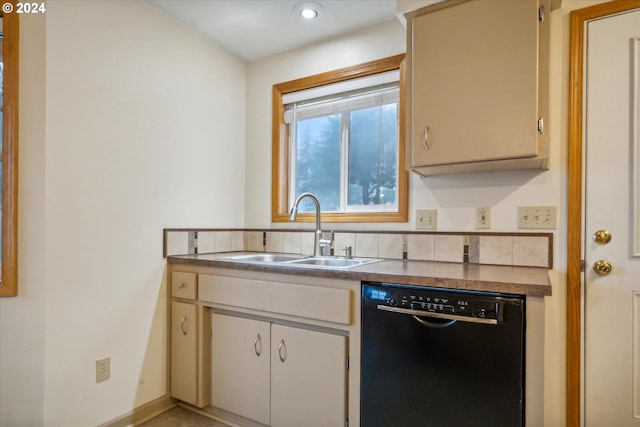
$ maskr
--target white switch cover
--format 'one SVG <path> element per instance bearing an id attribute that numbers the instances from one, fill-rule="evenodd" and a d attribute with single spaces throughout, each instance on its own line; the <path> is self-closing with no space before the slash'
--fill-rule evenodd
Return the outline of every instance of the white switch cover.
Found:
<path id="1" fill-rule="evenodd" d="M 491 207 L 480 207 L 476 209 L 476 229 L 491 229 Z"/>
<path id="2" fill-rule="evenodd" d="M 523 229 L 557 229 L 557 206 L 525 206 L 523 207 L 518 207 L 518 228 Z"/>
<path id="3" fill-rule="evenodd" d="M 436 217 L 437 213 L 437 209 L 420 209 L 416 211 L 416 229 L 434 230 L 436 229 L 437 219 Z"/>

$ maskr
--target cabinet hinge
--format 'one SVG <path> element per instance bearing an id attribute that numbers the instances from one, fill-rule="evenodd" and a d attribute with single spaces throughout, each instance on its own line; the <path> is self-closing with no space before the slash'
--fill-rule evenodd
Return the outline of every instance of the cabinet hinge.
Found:
<path id="1" fill-rule="evenodd" d="M 537 122 L 537 129 L 539 134 L 542 134 L 544 130 L 544 119 L 541 117 L 540 117 Z"/>
<path id="2" fill-rule="evenodd" d="M 544 8 L 544 7 L 542 4 L 538 9 L 538 19 L 540 23 L 543 23 L 545 19 Z"/>
<path id="3" fill-rule="evenodd" d="M 350 360 L 348 357 L 346 360 L 346 370 L 349 371 L 350 369 Z"/>

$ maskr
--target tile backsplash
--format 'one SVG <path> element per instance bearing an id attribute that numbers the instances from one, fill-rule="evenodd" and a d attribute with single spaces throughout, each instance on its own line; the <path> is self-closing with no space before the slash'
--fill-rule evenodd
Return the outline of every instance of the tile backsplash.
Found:
<path id="1" fill-rule="evenodd" d="M 414 232 L 382 232 L 339 231 L 334 233 L 334 255 L 344 255 L 343 248 L 351 246 L 353 256 L 394 259 L 401 259 L 500 265 L 527 266 L 552 268 L 553 251 L 552 247 L 553 233 L 528 233 Z M 309 231 L 238 229 L 164 229 L 164 256 L 200 253 L 246 251 L 313 254 L 314 232 Z"/>

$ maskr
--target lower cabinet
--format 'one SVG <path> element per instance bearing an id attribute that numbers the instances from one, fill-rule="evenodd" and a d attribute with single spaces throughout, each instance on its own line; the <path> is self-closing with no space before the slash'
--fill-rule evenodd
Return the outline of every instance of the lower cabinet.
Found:
<path id="1" fill-rule="evenodd" d="M 197 338 L 198 321 L 197 320 L 197 304 L 174 301 L 171 304 L 171 396 L 188 403 L 196 404 L 198 396 L 197 369 L 198 365 Z"/>
<path id="2" fill-rule="evenodd" d="M 270 324 L 266 322 L 214 313 L 211 315 L 212 337 L 211 362 L 211 377 L 212 385 L 211 404 L 225 410 L 268 425 L 270 420 Z"/>
<path id="3" fill-rule="evenodd" d="M 273 427 L 302 426 L 343 427 L 347 419 L 347 352 L 348 345 L 346 336 L 224 314 L 213 313 L 211 317 L 212 339 L 211 361 L 212 385 L 211 405 Z"/>

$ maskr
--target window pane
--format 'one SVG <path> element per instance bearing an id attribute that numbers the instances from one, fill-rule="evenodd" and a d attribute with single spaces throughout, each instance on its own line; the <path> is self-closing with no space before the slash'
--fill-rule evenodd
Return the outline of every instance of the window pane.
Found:
<path id="1" fill-rule="evenodd" d="M 312 192 L 319 200 L 323 211 L 338 211 L 340 207 L 340 170 L 341 118 L 339 114 L 297 121 L 296 136 L 295 192 L 294 197 L 303 192 Z M 299 207 L 299 212 L 312 212 L 316 210 L 312 201 L 304 198 Z"/>
<path id="2" fill-rule="evenodd" d="M 397 183 L 397 104 L 390 104 L 381 106 L 350 112 L 348 159 L 348 202 L 349 206 L 366 205 L 397 205 L 396 193 Z"/>

